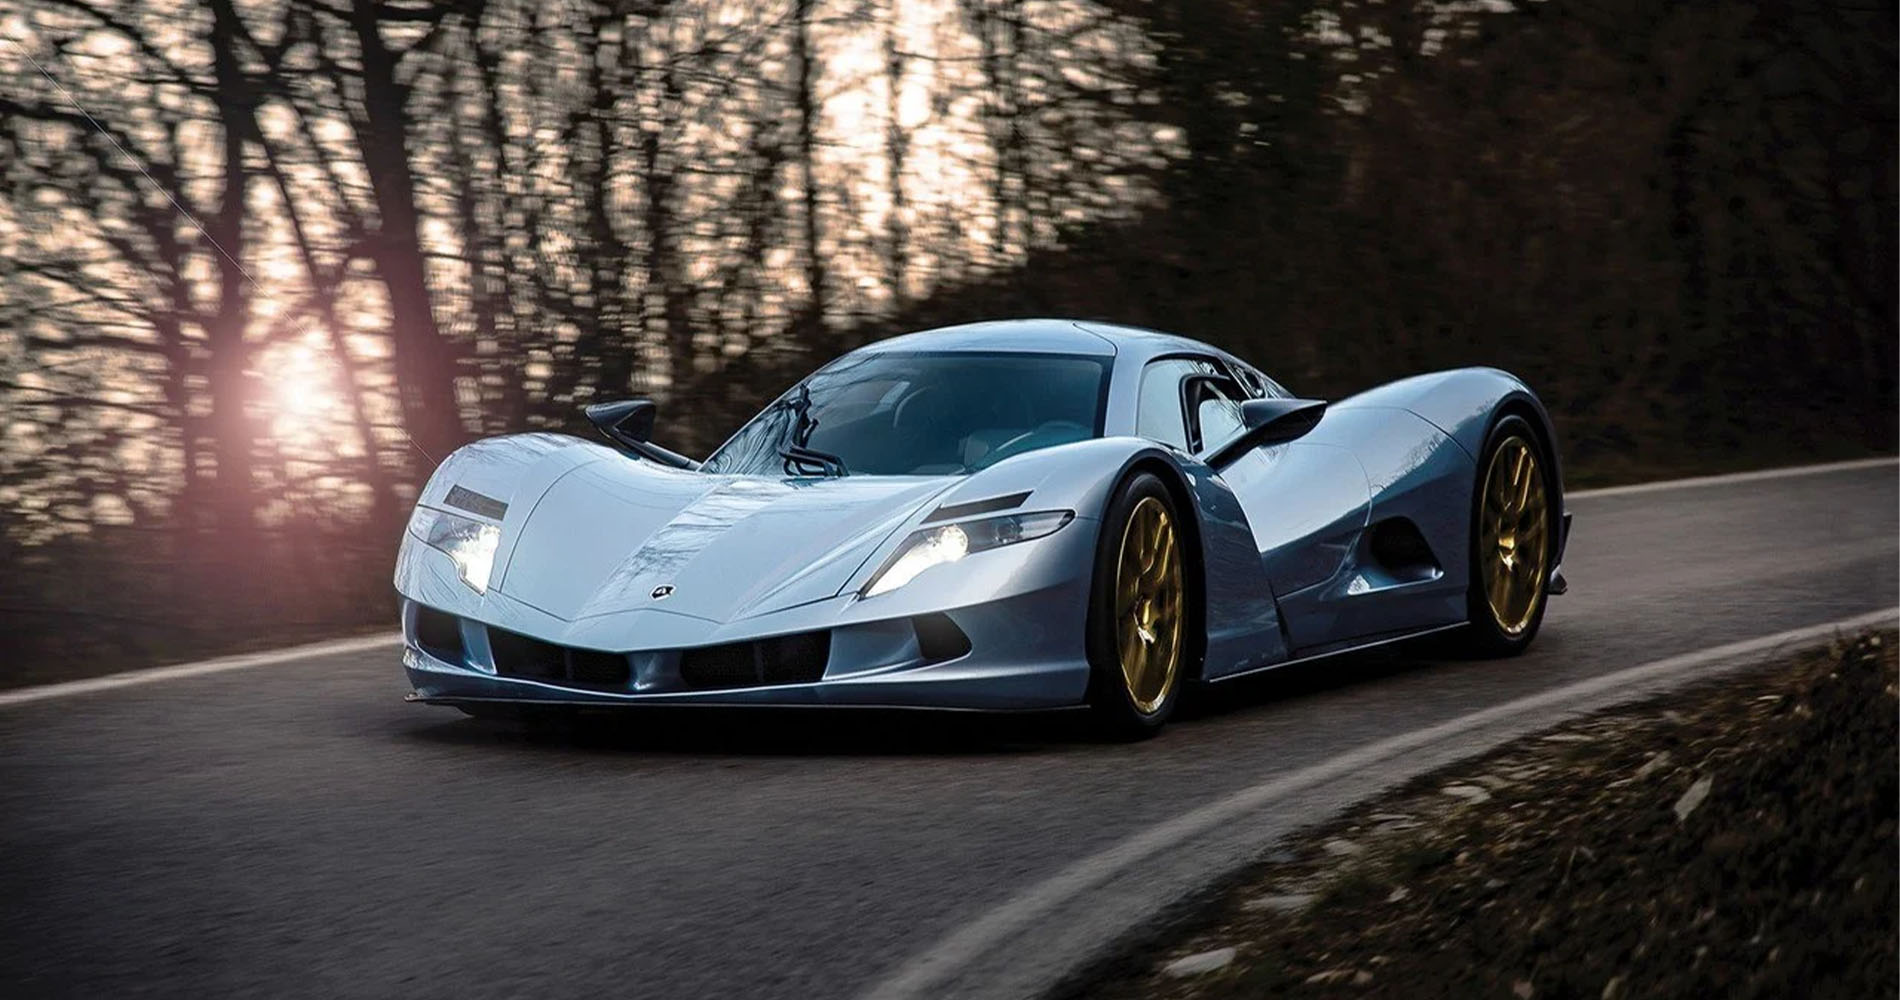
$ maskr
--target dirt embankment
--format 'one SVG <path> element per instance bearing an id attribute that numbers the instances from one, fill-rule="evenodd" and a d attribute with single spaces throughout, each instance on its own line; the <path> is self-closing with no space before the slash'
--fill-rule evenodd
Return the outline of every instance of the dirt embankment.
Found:
<path id="1" fill-rule="evenodd" d="M 1064 991 L 1074 996 L 1203 998 L 1276 997 L 1892 997 L 1900 987 L 1896 948 L 1896 637 L 1869 635 L 1763 672 L 1570 724 L 1412 783 L 1282 847 L 1195 914 Z"/>

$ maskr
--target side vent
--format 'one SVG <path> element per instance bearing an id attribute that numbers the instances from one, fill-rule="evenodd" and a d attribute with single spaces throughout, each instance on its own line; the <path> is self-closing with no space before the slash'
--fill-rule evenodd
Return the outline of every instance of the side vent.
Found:
<path id="1" fill-rule="evenodd" d="M 1433 579 L 1441 574 L 1442 568 L 1415 523 L 1406 518 L 1398 517 L 1382 521 L 1371 527 L 1369 543 L 1370 552 L 1374 560 L 1397 580 L 1403 582 L 1414 582 Z"/>

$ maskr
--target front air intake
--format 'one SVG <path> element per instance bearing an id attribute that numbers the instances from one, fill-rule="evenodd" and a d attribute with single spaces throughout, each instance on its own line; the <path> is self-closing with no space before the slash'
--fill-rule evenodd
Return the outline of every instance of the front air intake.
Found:
<path id="1" fill-rule="evenodd" d="M 738 688 L 815 682 L 822 679 L 829 656 L 830 631 L 818 631 L 683 650 L 678 667 L 682 682 L 690 689 Z"/>
<path id="2" fill-rule="evenodd" d="M 956 659 L 968 654 L 972 647 L 969 638 L 946 614 L 932 613 L 912 618 L 912 624 L 916 634 L 921 654 L 926 663 L 936 663 Z"/>
<path id="3" fill-rule="evenodd" d="M 452 615 L 426 606 L 415 605 L 415 642 L 422 650 L 435 658 L 458 665 L 464 664 L 465 655 L 459 619 Z"/>
<path id="4" fill-rule="evenodd" d="M 625 654 L 565 647 L 492 627 L 488 631 L 489 643 L 497 674 L 504 677 L 541 681 L 577 687 L 623 689 L 628 686 L 631 676 L 629 660 Z"/>

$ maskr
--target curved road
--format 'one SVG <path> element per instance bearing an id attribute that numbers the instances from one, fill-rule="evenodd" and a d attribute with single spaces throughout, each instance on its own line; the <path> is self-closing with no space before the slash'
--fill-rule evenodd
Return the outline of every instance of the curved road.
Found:
<path id="1" fill-rule="evenodd" d="M 1084 946 L 1127 925 L 1117 906 L 1168 898 L 1262 842 L 1369 789 L 1343 780 L 1277 802 L 1269 814 L 1201 829 L 1212 847 L 1184 843 L 1003 934 L 942 951 L 941 944 L 1077 862 L 1261 782 L 1347 758 L 1356 748 L 1646 661 L 1888 608 L 1896 603 L 1896 472 L 1891 462 L 1828 471 L 1601 492 L 1572 498 L 1571 594 L 1555 602 L 1535 653 L 1515 661 L 1424 663 L 1377 656 L 1315 664 L 1218 693 L 1199 713 L 1143 746 L 1107 746 L 1050 736 L 1044 722 L 925 718 L 667 716 L 632 720 L 636 732 L 547 741 L 481 727 L 449 712 L 405 705 L 393 650 L 312 656 L 278 664 L 0 706 L 0 996 L 514 997 L 523 995 L 830 997 L 875 990 L 992 995 L 1042 986 Z"/>

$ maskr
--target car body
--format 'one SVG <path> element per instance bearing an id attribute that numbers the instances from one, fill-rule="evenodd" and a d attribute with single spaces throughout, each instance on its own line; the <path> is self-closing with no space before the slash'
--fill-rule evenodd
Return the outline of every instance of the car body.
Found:
<path id="1" fill-rule="evenodd" d="M 1138 471 L 1163 481 L 1179 518 L 1190 602 L 1183 679 L 1216 682 L 1287 663 L 1460 626 L 1469 618 L 1477 466 L 1491 428 L 1508 413 L 1532 427 L 1548 457 L 1552 511 L 1563 510 L 1553 434 L 1542 404 L 1520 380 L 1498 369 L 1472 368 L 1407 378 L 1322 407 L 1313 403 L 1292 439 L 1221 451 L 1212 425 L 1247 402 L 1204 401 L 1205 429 L 1183 393 L 1239 395 L 1287 410 L 1292 395 L 1241 359 L 1197 341 L 1148 330 L 1063 319 L 972 324 L 883 340 L 840 358 L 776 401 L 703 466 L 629 439 L 627 448 L 544 432 L 477 441 L 447 457 L 423 489 L 396 566 L 412 700 L 461 706 L 678 704 L 856 706 L 996 710 L 1070 708 L 1088 700 L 1092 673 L 1084 634 L 1104 515 L 1118 486 Z M 949 388 L 930 399 L 897 376 L 860 382 L 862 403 L 826 428 L 835 440 L 856 432 L 882 470 L 835 475 L 819 461 L 724 472 L 746 441 L 771 437 L 770 419 L 793 420 L 821 375 L 921 365 L 987 365 L 980 382 L 996 392 Z M 988 463 L 967 456 L 1014 446 L 964 433 L 946 460 L 903 468 L 904 426 L 923 411 L 954 424 L 960 407 L 1042 405 L 1043 396 L 1083 399 L 1090 365 L 1101 373 L 1092 428 L 1075 419 L 1045 421 L 1010 441 L 1050 438 Z M 910 558 L 900 586 L 877 585 L 901 555 L 949 537 L 939 525 L 961 525 L 955 554 Z M 1542 586 L 1560 593 L 1563 517 Z"/>

